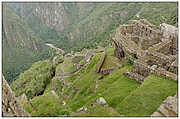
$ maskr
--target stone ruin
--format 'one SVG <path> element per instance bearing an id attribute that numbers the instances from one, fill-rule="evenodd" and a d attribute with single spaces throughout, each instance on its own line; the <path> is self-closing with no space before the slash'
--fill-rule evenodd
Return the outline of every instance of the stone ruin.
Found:
<path id="1" fill-rule="evenodd" d="M 112 38 L 115 48 L 114 54 L 117 58 L 121 59 L 130 56 L 132 56 L 136 58 L 135 63 L 134 61 L 132 72 L 127 71 L 124 73 L 133 79 L 141 83 L 142 83 L 149 74 L 152 73 L 156 74 L 156 75 L 168 77 L 174 80 L 177 80 L 178 68 L 178 45 L 177 47 L 178 39 L 178 28 L 175 27 L 171 25 L 167 24 L 164 23 L 160 25 L 160 30 L 155 27 L 154 25 L 150 24 L 147 20 L 143 19 L 139 19 L 141 20 L 134 20 L 128 25 L 122 25 L 118 28 L 117 28 L 115 36 Z"/>
<path id="2" fill-rule="evenodd" d="M 177 117 L 178 115 L 178 99 L 177 92 L 175 96 L 170 96 L 166 98 L 157 110 L 157 111 L 152 114 L 151 116 L 154 117 Z"/>
<path id="3" fill-rule="evenodd" d="M 24 110 L 23 107 L 19 101 L 15 96 L 15 95 L 12 91 L 10 87 L 4 78 L 3 76 L 2 81 L 2 116 L 5 117 L 28 117 L 30 116 L 29 113 Z"/>

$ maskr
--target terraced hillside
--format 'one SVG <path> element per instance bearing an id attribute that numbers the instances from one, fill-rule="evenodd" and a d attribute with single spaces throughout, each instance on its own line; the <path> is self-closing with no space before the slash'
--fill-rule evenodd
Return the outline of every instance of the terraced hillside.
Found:
<path id="1" fill-rule="evenodd" d="M 151 116 L 168 96 L 172 96 L 176 93 L 177 89 L 177 82 L 173 80 L 167 78 L 151 75 L 141 84 L 135 81 L 124 75 L 125 70 L 132 71 L 132 65 L 129 59 L 119 60 L 112 55 L 114 51 L 114 47 L 108 47 L 106 50 L 106 56 L 105 61 L 103 64 L 102 69 L 109 68 L 115 68 L 109 75 L 104 75 L 101 73 L 96 73 L 96 69 L 102 61 L 101 59 L 104 54 L 103 50 L 94 50 L 93 56 L 92 56 L 90 61 L 88 62 L 84 60 L 85 63 L 78 69 L 74 73 L 70 73 L 67 75 L 62 76 L 56 75 L 51 73 L 54 78 L 49 78 L 47 82 L 44 82 L 44 86 L 45 88 L 42 94 L 34 97 L 31 99 L 27 94 L 27 97 L 23 95 L 19 97 L 23 105 L 25 110 L 29 112 L 33 116 L 119 116 Z M 57 65 L 57 60 L 47 62 L 53 62 L 54 66 L 63 70 L 72 72 L 71 68 L 67 68 L 75 66 L 71 59 L 74 57 L 71 57 L 64 56 L 64 59 L 69 59 L 65 62 L 61 62 Z M 30 82 L 26 82 L 26 83 L 22 85 L 30 86 Z M 43 65 L 39 67 L 36 62 L 37 68 L 39 68 L 40 72 Z M 37 75 L 35 82 L 41 79 Z M 22 79 L 17 79 L 18 83 L 24 80 Z M 27 73 L 22 75 L 21 77 L 28 75 L 28 70 Z M 15 82 L 11 86 L 14 90 Z M 68 67 L 64 67 L 67 62 L 68 61 Z M 57 68 L 55 73 L 59 72 Z M 63 56 L 59 56 L 60 60 Z M 48 71 L 52 72 L 55 70 L 50 70 Z"/>

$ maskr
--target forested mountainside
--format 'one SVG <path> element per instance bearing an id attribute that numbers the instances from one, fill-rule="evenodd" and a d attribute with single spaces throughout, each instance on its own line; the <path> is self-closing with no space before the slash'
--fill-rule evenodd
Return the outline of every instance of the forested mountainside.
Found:
<path id="1" fill-rule="evenodd" d="M 16 79 L 18 75 L 28 69 L 34 62 L 44 59 L 49 58 L 54 55 L 53 53 L 54 51 L 48 47 L 45 46 L 43 41 L 37 38 L 33 31 L 29 28 L 27 24 L 22 21 L 18 15 L 14 12 L 13 8 L 12 8 L 6 4 L 3 4 L 3 17 L 2 32 L 2 37 L 3 57 L 3 74 L 8 82 L 11 82 Z"/>
<path id="2" fill-rule="evenodd" d="M 11 20 L 6 20 L 11 22 L 7 24 L 19 23 L 19 27 L 12 27 L 6 28 L 5 22 L 3 28 L 4 29 L 8 29 L 14 33 L 10 35 L 11 36 L 15 35 L 20 37 L 17 41 L 23 42 L 23 40 L 25 44 L 29 44 L 24 41 L 33 42 L 27 38 L 33 35 L 36 40 L 37 46 L 41 42 L 54 44 L 55 46 L 64 50 L 67 52 L 74 51 L 80 51 L 84 48 L 95 48 L 99 45 L 105 46 L 109 44 L 109 40 L 113 34 L 116 28 L 121 24 L 128 23 L 130 20 L 144 18 L 148 19 L 152 24 L 158 25 L 163 22 L 171 24 L 176 26 L 177 16 L 177 3 L 119 3 L 6 3 L 14 9 L 9 8 L 9 12 L 3 11 L 7 15 L 5 17 L 9 16 Z M 20 73 L 11 73 L 14 72 L 23 72 L 32 62 L 37 61 L 35 56 L 41 57 L 45 55 L 35 55 L 39 53 L 39 52 L 34 53 L 26 56 L 27 52 L 38 51 L 31 47 L 33 45 L 27 45 L 23 47 L 23 54 L 20 55 L 23 57 L 29 57 L 34 56 L 34 58 L 27 58 L 28 60 L 24 61 L 26 58 L 22 58 L 17 55 L 22 51 L 17 51 L 19 53 L 11 53 L 17 56 L 15 57 L 8 52 L 3 54 L 3 64 L 8 63 L 7 56 L 12 58 L 8 58 L 10 61 L 9 65 L 3 65 L 3 71 L 6 78 L 7 74 L 12 75 L 13 78 Z M 11 49 L 5 50 L 8 47 L 4 47 L 3 53 Z M 26 51 L 27 47 L 32 48 L 32 50 Z M 19 67 L 22 66 L 18 64 L 19 61 L 23 65 L 20 69 Z M 42 49 L 48 49 L 41 45 L 40 45 Z M 25 32 L 18 32 L 22 30 L 22 26 Z M 3 35 L 4 40 L 5 39 L 6 35 Z M 3 42 L 4 46 L 6 45 L 6 42 Z M 47 51 L 45 52 L 40 52 L 41 53 L 48 53 Z M 12 43 L 12 39 L 8 41 Z M 13 29 L 17 29 L 14 32 Z M 24 35 L 26 32 L 27 36 Z M 11 50 L 15 52 L 16 50 Z M 20 60 L 17 59 L 20 58 Z"/>
<path id="3" fill-rule="evenodd" d="M 149 20 L 152 24 L 158 25 L 163 22 L 168 23 L 174 25 L 178 25 L 176 24 L 177 18 L 177 7 L 178 7 L 177 3 L 154 3 L 148 2 L 150 3 L 22 3 L 18 5 L 13 5 L 16 10 L 17 14 L 23 19 L 36 34 L 40 38 L 44 40 L 45 42 L 49 42 L 62 49 L 66 51 L 72 51 L 70 50 L 79 51 L 85 48 L 94 48 L 100 43 L 104 45 L 108 44 L 109 40 L 117 27 L 121 24 L 127 23 L 133 19 L 139 19 L 144 18 Z"/>

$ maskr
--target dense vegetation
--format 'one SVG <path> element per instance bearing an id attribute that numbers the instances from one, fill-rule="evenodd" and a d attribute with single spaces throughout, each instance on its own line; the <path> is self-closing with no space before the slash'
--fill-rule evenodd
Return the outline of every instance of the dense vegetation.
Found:
<path id="1" fill-rule="evenodd" d="M 157 26 L 163 22 L 174 25 L 177 25 L 177 7 L 178 7 L 177 3 L 150 3 L 62 3 L 65 9 L 64 15 L 67 16 L 69 24 L 63 31 L 59 32 L 54 28 L 50 28 L 40 22 L 40 18 L 32 13 L 35 11 L 35 4 L 24 4 L 26 7 L 22 9 L 26 12 L 22 15 L 26 16 L 25 21 L 36 34 L 37 36 L 47 42 L 51 43 L 64 50 L 68 52 L 72 51 L 72 50 L 76 51 L 80 51 L 84 48 L 95 48 L 99 44 L 106 46 L 109 42 L 109 40 L 113 34 L 115 30 L 120 24 L 124 24 L 130 22 L 130 20 L 139 19 L 145 18 L 146 19 Z M 18 10 L 15 11 L 20 14 Z M 29 16 L 29 12 L 31 13 Z M 137 16 L 138 13 L 138 18 Z"/>
<path id="2" fill-rule="evenodd" d="M 5 78 L 9 83 L 16 79 L 21 72 L 23 72 L 29 68 L 34 62 L 45 59 L 50 58 L 54 56 L 54 51 L 51 49 L 45 46 L 43 41 L 38 39 L 33 32 L 15 13 L 12 8 L 5 4 L 3 4 L 3 19 L 2 36 L 3 40 L 2 41 L 3 53 L 2 57 L 3 63 L 3 74 Z"/>
<path id="3" fill-rule="evenodd" d="M 43 94 L 44 91 L 47 85 L 50 81 L 50 80 L 54 75 L 55 71 L 55 67 L 54 66 L 51 62 L 47 60 L 48 61 L 40 61 L 33 64 L 30 69 L 29 69 L 20 75 L 18 79 L 14 81 L 11 85 L 13 91 L 15 91 L 17 97 L 25 93 L 28 98 L 30 99 L 36 96 Z"/>

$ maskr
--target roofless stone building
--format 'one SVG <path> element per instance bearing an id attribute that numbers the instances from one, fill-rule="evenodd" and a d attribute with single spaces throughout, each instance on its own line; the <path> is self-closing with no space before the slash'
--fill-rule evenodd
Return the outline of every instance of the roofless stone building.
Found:
<path id="1" fill-rule="evenodd" d="M 164 23 L 160 25 L 160 30 L 155 27 L 154 25 L 150 24 L 147 20 L 143 19 L 139 20 L 134 20 L 128 25 L 121 25 L 116 31 L 115 37 L 112 39 L 115 45 L 115 48 L 114 55 L 120 59 L 121 59 L 128 56 L 133 56 L 138 59 L 134 62 L 134 63 L 132 72 L 125 72 L 125 74 L 129 76 L 133 79 L 141 83 L 145 80 L 145 79 L 150 73 L 154 73 L 157 75 L 168 77 L 174 80 L 177 80 L 178 66 L 178 45 L 177 47 L 178 39 L 178 30 L 176 27 Z"/>

